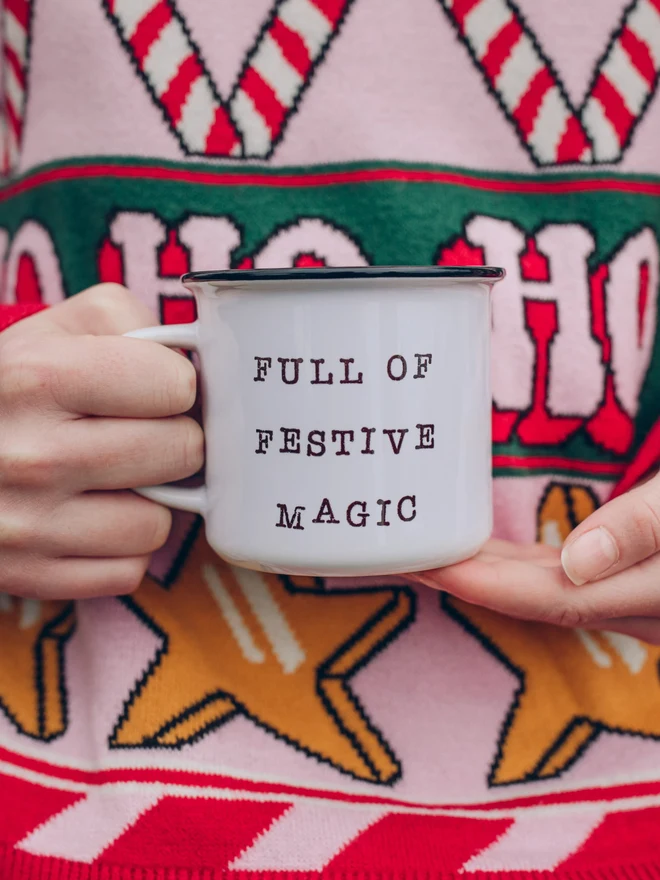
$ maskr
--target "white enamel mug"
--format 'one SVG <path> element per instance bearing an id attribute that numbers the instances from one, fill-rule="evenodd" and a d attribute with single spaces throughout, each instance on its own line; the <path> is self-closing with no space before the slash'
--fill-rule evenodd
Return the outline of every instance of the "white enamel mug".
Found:
<path id="1" fill-rule="evenodd" d="M 181 281 L 195 296 L 199 319 L 193 324 L 147 328 L 127 335 L 197 352 L 200 359 L 206 445 L 206 485 L 196 489 L 162 486 L 136 490 L 147 497 L 168 506 L 198 513 L 204 516 L 208 541 L 216 552 L 234 565 L 274 573 L 323 576 L 355 576 L 394 574 L 434 568 L 469 557 L 488 539 L 492 528 L 491 407 L 489 351 L 491 286 L 504 275 L 501 269 L 486 267 L 371 268 L 200 272 L 187 275 Z"/>

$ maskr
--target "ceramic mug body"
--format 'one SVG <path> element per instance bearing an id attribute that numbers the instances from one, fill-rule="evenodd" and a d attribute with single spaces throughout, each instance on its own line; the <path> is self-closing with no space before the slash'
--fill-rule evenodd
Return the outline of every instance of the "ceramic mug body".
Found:
<path id="1" fill-rule="evenodd" d="M 206 487 L 192 491 L 163 486 L 139 491 L 170 506 L 199 511 L 205 518 L 208 541 L 217 553 L 235 565 L 275 573 L 332 576 L 391 574 L 432 568 L 471 556 L 489 536 L 492 527 L 491 400 L 489 369 L 490 289 L 502 271 L 480 268 L 313 270 L 193 273 L 182 280 L 197 300 L 198 318 L 196 324 L 156 328 L 129 334 L 195 350 L 200 357 L 206 443 Z"/>

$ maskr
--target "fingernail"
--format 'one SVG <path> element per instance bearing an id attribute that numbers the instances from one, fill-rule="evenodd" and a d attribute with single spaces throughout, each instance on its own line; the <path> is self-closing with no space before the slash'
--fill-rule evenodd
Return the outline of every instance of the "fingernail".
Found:
<path id="1" fill-rule="evenodd" d="M 603 574 L 618 561 L 619 555 L 616 544 L 608 530 L 603 527 L 599 527 L 587 532 L 563 548 L 561 556 L 562 565 L 566 574 L 575 585 L 579 586 L 592 580 Z"/>

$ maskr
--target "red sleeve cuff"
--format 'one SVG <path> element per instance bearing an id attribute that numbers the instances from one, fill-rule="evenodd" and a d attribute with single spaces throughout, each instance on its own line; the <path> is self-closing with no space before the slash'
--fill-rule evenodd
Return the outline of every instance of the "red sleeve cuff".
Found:
<path id="1" fill-rule="evenodd" d="M 0 332 L 13 324 L 38 312 L 48 307 L 40 303 L 22 303 L 20 304 L 0 305 Z"/>
<path id="2" fill-rule="evenodd" d="M 635 457 L 628 466 L 621 480 L 614 489 L 611 497 L 616 497 L 628 491 L 645 478 L 653 474 L 660 466 L 660 418 L 654 424 L 644 440 Z"/>

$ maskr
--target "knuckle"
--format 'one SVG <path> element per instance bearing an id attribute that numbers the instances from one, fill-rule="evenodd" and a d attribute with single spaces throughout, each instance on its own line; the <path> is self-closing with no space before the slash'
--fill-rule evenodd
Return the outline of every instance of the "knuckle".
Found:
<path id="1" fill-rule="evenodd" d="M 27 339 L 16 336 L 0 346 L 0 394 L 5 403 L 19 402 L 23 405 L 28 404 L 34 399 L 44 396 L 50 389 L 55 370 L 54 363 L 44 356 L 44 346 L 29 345 Z"/>
<path id="2" fill-rule="evenodd" d="M 122 311 L 133 306 L 135 299 L 133 295 L 127 288 L 120 284 L 112 282 L 106 282 L 94 286 L 85 293 L 88 303 L 92 308 L 96 309 L 105 314 Z"/>
<path id="3" fill-rule="evenodd" d="M 0 481 L 5 485 L 10 485 L 23 488 L 46 488 L 54 486 L 62 479 L 64 468 L 63 456 L 57 453 L 55 444 L 40 444 L 33 441 L 29 443 L 16 441 L 3 444 L 0 450 Z"/>
<path id="4" fill-rule="evenodd" d="M 578 629 L 583 627 L 589 620 L 589 616 L 584 609 L 569 601 L 565 601 L 565 603 L 555 608 L 551 609 L 545 622 L 564 628 L 571 629 Z"/>
<path id="5" fill-rule="evenodd" d="M 35 523 L 26 515 L 2 510 L 0 514 L 0 548 L 11 551 L 28 552 L 32 550 L 38 538 L 38 530 Z"/>
<path id="6" fill-rule="evenodd" d="M 557 617 L 557 625 L 565 628 L 574 629 L 580 628 L 584 623 L 583 616 L 578 609 L 569 606 L 560 610 Z"/>
<path id="7" fill-rule="evenodd" d="M 129 329 L 153 322 L 148 311 L 131 291 L 119 284 L 108 282 L 94 286 L 81 295 L 85 297 L 84 304 L 92 319 L 92 323 L 99 327 L 107 327 L 106 333 L 122 333 Z"/>
<path id="8" fill-rule="evenodd" d="M 0 580 L 0 592 L 24 599 L 34 599 L 55 598 L 50 595 L 47 583 L 43 578 L 41 565 L 34 559 L 21 556 L 3 564 Z"/>

